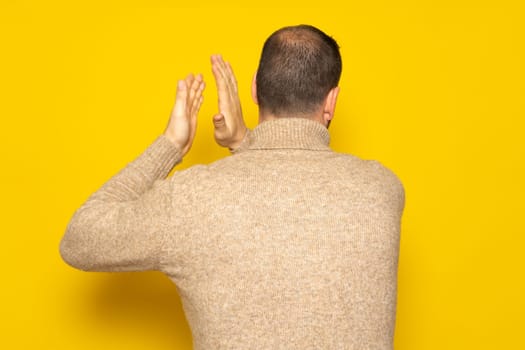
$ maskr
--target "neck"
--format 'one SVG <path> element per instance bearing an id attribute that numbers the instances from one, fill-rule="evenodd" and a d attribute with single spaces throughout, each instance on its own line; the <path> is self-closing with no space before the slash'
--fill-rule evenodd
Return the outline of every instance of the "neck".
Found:
<path id="1" fill-rule="evenodd" d="M 257 125 L 252 131 L 250 135 L 250 143 L 248 147 L 251 149 L 300 149 L 323 150 L 329 150 L 329 142 L 330 138 L 329 133 L 326 127 L 320 123 L 311 119 L 294 117 L 280 117 L 272 120 L 268 120 Z"/>

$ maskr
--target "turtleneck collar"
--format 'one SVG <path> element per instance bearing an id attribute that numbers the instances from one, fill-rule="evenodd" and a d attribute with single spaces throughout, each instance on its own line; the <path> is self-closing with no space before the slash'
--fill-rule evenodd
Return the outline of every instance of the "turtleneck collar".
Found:
<path id="1" fill-rule="evenodd" d="M 325 150 L 330 150 L 329 146 L 330 136 L 327 128 L 317 121 L 304 118 L 286 118 L 285 117 L 262 122 L 253 129 L 249 149 L 288 149 Z"/>

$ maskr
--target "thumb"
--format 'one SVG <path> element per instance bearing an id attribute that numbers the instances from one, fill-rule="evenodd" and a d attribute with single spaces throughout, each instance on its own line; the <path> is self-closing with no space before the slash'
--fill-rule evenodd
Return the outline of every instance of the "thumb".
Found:
<path id="1" fill-rule="evenodd" d="M 224 116 L 220 113 L 213 116 L 213 122 L 215 129 L 221 129 L 225 127 L 225 120 Z"/>

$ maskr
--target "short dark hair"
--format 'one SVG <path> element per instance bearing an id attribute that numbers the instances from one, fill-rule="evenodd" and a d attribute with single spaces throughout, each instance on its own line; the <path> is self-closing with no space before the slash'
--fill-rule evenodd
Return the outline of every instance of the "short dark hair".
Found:
<path id="1" fill-rule="evenodd" d="M 262 111 L 278 116 L 284 114 L 307 114 L 317 110 L 330 90 L 338 85 L 342 69 L 342 62 L 338 44 L 335 40 L 314 26 L 302 25 L 285 27 L 278 30 L 269 37 L 264 44 L 256 76 L 257 96 L 259 106 Z"/>

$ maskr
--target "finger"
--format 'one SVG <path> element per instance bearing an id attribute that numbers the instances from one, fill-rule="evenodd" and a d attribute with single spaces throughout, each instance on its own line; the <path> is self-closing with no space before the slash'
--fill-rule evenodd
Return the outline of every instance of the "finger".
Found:
<path id="1" fill-rule="evenodd" d="M 227 67 L 225 62 L 222 56 L 223 55 L 219 55 L 218 60 L 220 70 L 222 77 L 226 80 L 228 80 L 227 71 Z"/>
<path id="2" fill-rule="evenodd" d="M 204 81 L 200 81 L 196 93 L 195 97 L 197 100 L 201 98 L 204 90 L 206 86 L 206 83 Z"/>
<path id="3" fill-rule="evenodd" d="M 237 81 L 230 63 L 228 62 L 226 62 L 226 69 L 228 77 L 235 91 L 236 93 L 238 89 L 237 84 L 238 86 Z"/>
<path id="4" fill-rule="evenodd" d="M 206 86 L 206 83 L 203 81 L 202 80 L 199 84 L 196 94 L 196 96 L 201 96 Z"/>
<path id="5" fill-rule="evenodd" d="M 223 60 L 222 56 L 218 56 L 217 61 L 218 72 L 219 72 L 223 81 L 223 87 L 227 93 L 231 96 L 237 93 L 237 88 L 235 79 L 233 76 L 233 71 L 228 67 L 228 63 Z"/>
<path id="6" fill-rule="evenodd" d="M 225 79 L 224 69 L 222 57 L 220 54 L 218 54 L 213 56 L 212 61 L 212 70 L 214 71 L 214 75 L 217 80 L 221 79 Z"/>
<path id="7" fill-rule="evenodd" d="M 224 61 L 224 60 L 221 55 L 218 58 L 218 63 L 219 71 L 221 74 L 229 91 L 236 91 L 236 81 L 234 76 L 231 67 L 228 62 Z"/>
<path id="8" fill-rule="evenodd" d="M 217 78 L 217 76 L 215 76 L 215 74 L 219 74 L 219 68 L 218 55 L 214 54 L 216 55 L 212 55 L 211 58 L 212 72 L 213 70 L 215 78 Z"/>
<path id="9" fill-rule="evenodd" d="M 190 113 L 191 113 L 189 117 L 190 133 L 190 138 L 191 142 L 192 142 L 196 132 L 198 121 L 198 113 L 203 101 L 203 96 L 201 95 L 193 101 L 192 109 Z"/>
<path id="10" fill-rule="evenodd" d="M 223 72 L 226 83 L 227 92 L 230 99 L 238 94 L 236 81 L 234 75 L 233 77 L 233 72 L 228 62 L 223 62 L 223 66 L 224 72 Z"/>
<path id="11" fill-rule="evenodd" d="M 193 105 L 193 101 L 195 100 L 197 93 L 199 90 L 202 92 L 202 90 L 200 90 L 202 84 L 203 84 L 202 77 L 201 73 L 200 75 L 199 73 L 193 80 L 191 84 L 190 91 L 188 98 L 189 98 L 191 104 Z"/>
<path id="12" fill-rule="evenodd" d="M 218 55 L 212 56 L 212 71 L 215 79 L 217 90 L 222 90 L 226 88 L 225 80 L 221 71 L 221 67 L 218 56 L 216 56 Z"/>
<path id="13" fill-rule="evenodd" d="M 176 100 L 174 108 L 174 114 L 176 118 L 184 117 L 185 115 L 186 108 L 187 94 L 187 89 L 186 84 L 184 80 L 179 80 L 177 86 Z"/>
<path id="14" fill-rule="evenodd" d="M 196 75 L 195 80 L 200 83 L 201 82 L 203 81 L 203 77 L 201 73 L 200 73 Z"/>
<path id="15" fill-rule="evenodd" d="M 200 109 L 203 103 L 204 97 L 205 96 L 201 96 L 199 99 L 199 102 L 197 107 L 197 111 L 200 111 Z"/>
<path id="16" fill-rule="evenodd" d="M 197 114 L 199 110 L 202 103 L 203 99 L 202 93 L 205 87 L 205 82 L 201 80 L 198 87 L 192 102 L 192 110 L 191 112 L 193 116 L 193 114 Z"/>
<path id="17" fill-rule="evenodd" d="M 216 64 L 217 58 L 217 54 L 213 54 L 210 56 L 210 60 L 212 65 Z"/>
<path id="18" fill-rule="evenodd" d="M 202 105 L 203 97 L 204 96 L 200 96 L 197 100 L 197 102 L 195 106 L 194 113 L 193 113 L 190 121 L 193 134 L 196 131 L 198 118 L 197 118 L 200 107 Z"/>
<path id="19" fill-rule="evenodd" d="M 227 112 L 228 108 L 228 102 L 230 99 L 229 94 L 230 96 L 230 89 L 228 85 L 227 79 L 224 77 L 224 73 L 222 71 L 222 67 L 220 61 L 220 56 L 216 55 L 213 59 L 213 63 L 212 68 L 213 73 L 217 90 L 219 107 L 219 111 L 223 113 Z"/>
<path id="20" fill-rule="evenodd" d="M 184 79 L 187 89 L 190 89 L 195 78 L 193 74 L 191 72 L 185 79 L 185 81 Z"/>

